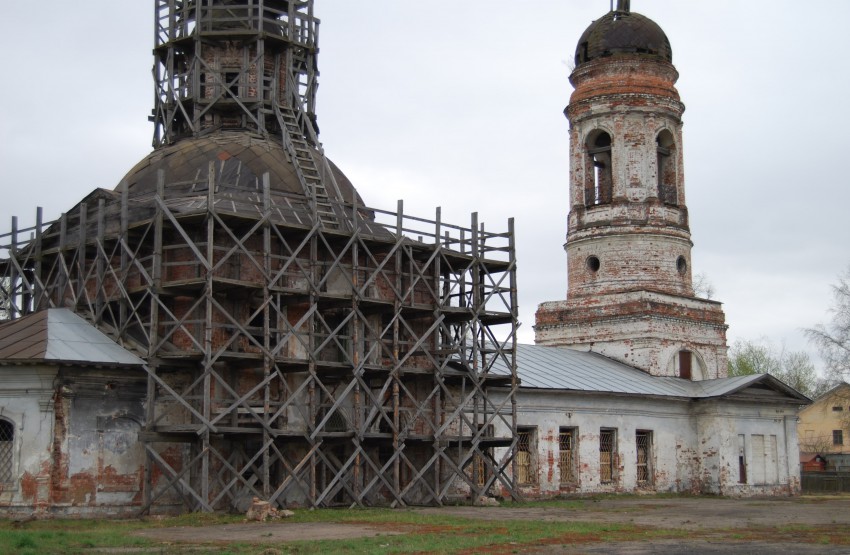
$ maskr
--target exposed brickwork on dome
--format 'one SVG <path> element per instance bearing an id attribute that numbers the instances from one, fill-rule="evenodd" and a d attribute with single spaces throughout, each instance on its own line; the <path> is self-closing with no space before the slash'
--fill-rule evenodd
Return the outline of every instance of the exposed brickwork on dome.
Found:
<path id="1" fill-rule="evenodd" d="M 653 56 L 672 62 L 672 51 L 669 40 L 661 28 L 652 20 L 638 13 L 614 10 L 595 21 L 587 28 L 579 40 L 575 54 L 575 62 L 577 66 L 597 58 L 626 53 L 636 53 Z"/>

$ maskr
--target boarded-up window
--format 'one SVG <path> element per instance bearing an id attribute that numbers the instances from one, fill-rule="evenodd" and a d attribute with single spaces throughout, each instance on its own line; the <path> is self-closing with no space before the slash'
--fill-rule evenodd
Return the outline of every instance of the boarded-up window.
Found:
<path id="1" fill-rule="evenodd" d="M 637 483 L 644 486 L 652 484 L 652 460 L 651 456 L 652 444 L 652 431 L 636 431 L 636 454 L 637 458 L 636 463 Z"/>
<path id="2" fill-rule="evenodd" d="M 9 483 L 13 481 L 14 424 L 6 420 L 0 419 L 0 483 Z"/>
<path id="3" fill-rule="evenodd" d="M 750 466 L 752 483 L 757 484 L 765 484 L 764 469 L 764 464 L 763 460 L 764 456 L 764 436 L 755 434 L 751 436 L 752 462 Z"/>
<path id="4" fill-rule="evenodd" d="M 600 429 L 600 443 L 599 447 L 600 461 L 600 481 L 603 483 L 610 483 L 614 481 L 616 476 L 616 429 Z"/>
<path id="5" fill-rule="evenodd" d="M 679 352 L 679 377 L 685 379 L 692 379 L 692 356 L 690 351 L 683 350 Z"/>
<path id="6" fill-rule="evenodd" d="M 765 435 L 755 434 L 751 436 L 752 461 L 750 468 L 752 483 L 761 485 L 778 483 L 777 439 L 775 435 Z"/>
<path id="7" fill-rule="evenodd" d="M 520 429 L 517 433 L 518 440 L 517 447 L 517 482 L 520 484 L 535 484 L 537 479 L 534 439 L 535 429 Z"/>
<path id="8" fill-rule="evenodd" d="M 560 484 L 572 484 L 577 481 L 576 462 L 577 451 L 576 450 L 576 444 L 577 432 L 576 428 L 561 428 L 559 431 L 559 460 Z"/>
<path id="9" fill-rule="evenodd" d="M 779 483 L 778 463 L 778 454 L 777 435 L 765 435 L 765 484 L 775 484 Z"/>

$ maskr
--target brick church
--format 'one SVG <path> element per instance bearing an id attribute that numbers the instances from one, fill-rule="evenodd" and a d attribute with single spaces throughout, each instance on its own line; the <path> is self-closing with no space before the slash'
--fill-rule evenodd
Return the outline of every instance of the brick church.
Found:
<path id="1" fill-rule="evenodd" d="M 241 509 L 255 496 L 281 507 L 428 505 L 493 496 L 516 499 L 574 493 L 654 491 L 732 495 L 786 495 L 800 492 L 796 411 L 810 400 L 768 374 L 727 378 L 726 323 L 720 303 L 694 295 L 683 161 L 682 114 L 671 45 L 663 29 L 621 0 L 578 38 L 569 104 L 570 161 L 566 299 L 541 304 L 536 315 L 536 345 L 517 345 L 516 254 L 512 219 L 502 230 L 443 222 L 439 208 L 432 219 L 369 207 L 345 175 L 324 155 L 316 122 L 318 27 L 311 0 L 156 0 L 154 147 L 113 189 L 95 189 L 55 221 L 44 221 L 38 209 L 35 224 L 0 236 L 0 514 L 88 515 Z"/>
<path id="2" fill-rule="evenodd" d="M 567 267 L 567 299 L 541 303 L 536 314 L 535 345 L 518 346 L 517 373 L 522 383 L 518 393 L 518 484 L 524 495 L 543 496 L 567 492 L 665 491 L 735 495 L 794 494 L 800 490 L 796 420 L 798 407 L 809 402 L 804 396 L 767 374 L 727 378 L 726 322 L 720 302 L 696 297 L 692 284 L 691 241 L 684 183 L 682 117 L 685 108 L 675 87 L 678 76 L 669 39 L 661 28 L 648 17 L 632 11 L 628 0 L 619 0 L 614 9 L 590 24 L 577 42 L 570 81 L 574 88 L 565 112 L 570 132 L 569 210 L 566 241 Z"/>

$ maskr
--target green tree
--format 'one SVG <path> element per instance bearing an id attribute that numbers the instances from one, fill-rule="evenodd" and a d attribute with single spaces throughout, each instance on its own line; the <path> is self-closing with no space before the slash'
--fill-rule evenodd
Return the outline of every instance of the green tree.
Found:
<path id="1" fill-rule="evenodd" d="M 827 376 L 836 383 L 850 379 L 850 265 L 839 277 L 838 283 L 832 286 L 834 304 L 829 310 L 832 316 L 830 321 L 805 330 L 809 340 L 817 346 L 820 354 L 826 364 Z"/>
<path id="2" fill-rule="evenodd" d="M 742 340 L 736 341 L 729 350 L 728 363 L 729 377 L 756 374 L 769 374 L 804 394 L 810 397 L 819 393 L 826 385 L 819 378 L 815 367 L 807 353 L 803 351 L 789 352 L 784 347 L 778 348 L 766 339 L 760 341 Z"/>

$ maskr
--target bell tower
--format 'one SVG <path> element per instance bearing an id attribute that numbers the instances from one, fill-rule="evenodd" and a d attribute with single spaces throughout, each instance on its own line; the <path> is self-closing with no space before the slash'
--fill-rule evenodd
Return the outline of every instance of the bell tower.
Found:
<path id="1" fill-rule="evenodd" d="M 616 8 L 591 24 L 579 39 L 570 81 L 574 88 L 565 114 L 570 124 L 570 205 L 566 246 L 568 269 L 567 300 L 540 304 L 536 317 L 536 343 L 598 352 L 656 375 L 703 379 L 727 376 L 725 320 L 720 303 L 695 297 L 691 272 L 691 240 L 685 196 L 682 145 L 682 115 L 685 109 L 674 86 L 679 75 L 672 63 L 672 48 L 663 30 L 649 18 L 631 11 L 629 0 L 619 0 Z"/>

